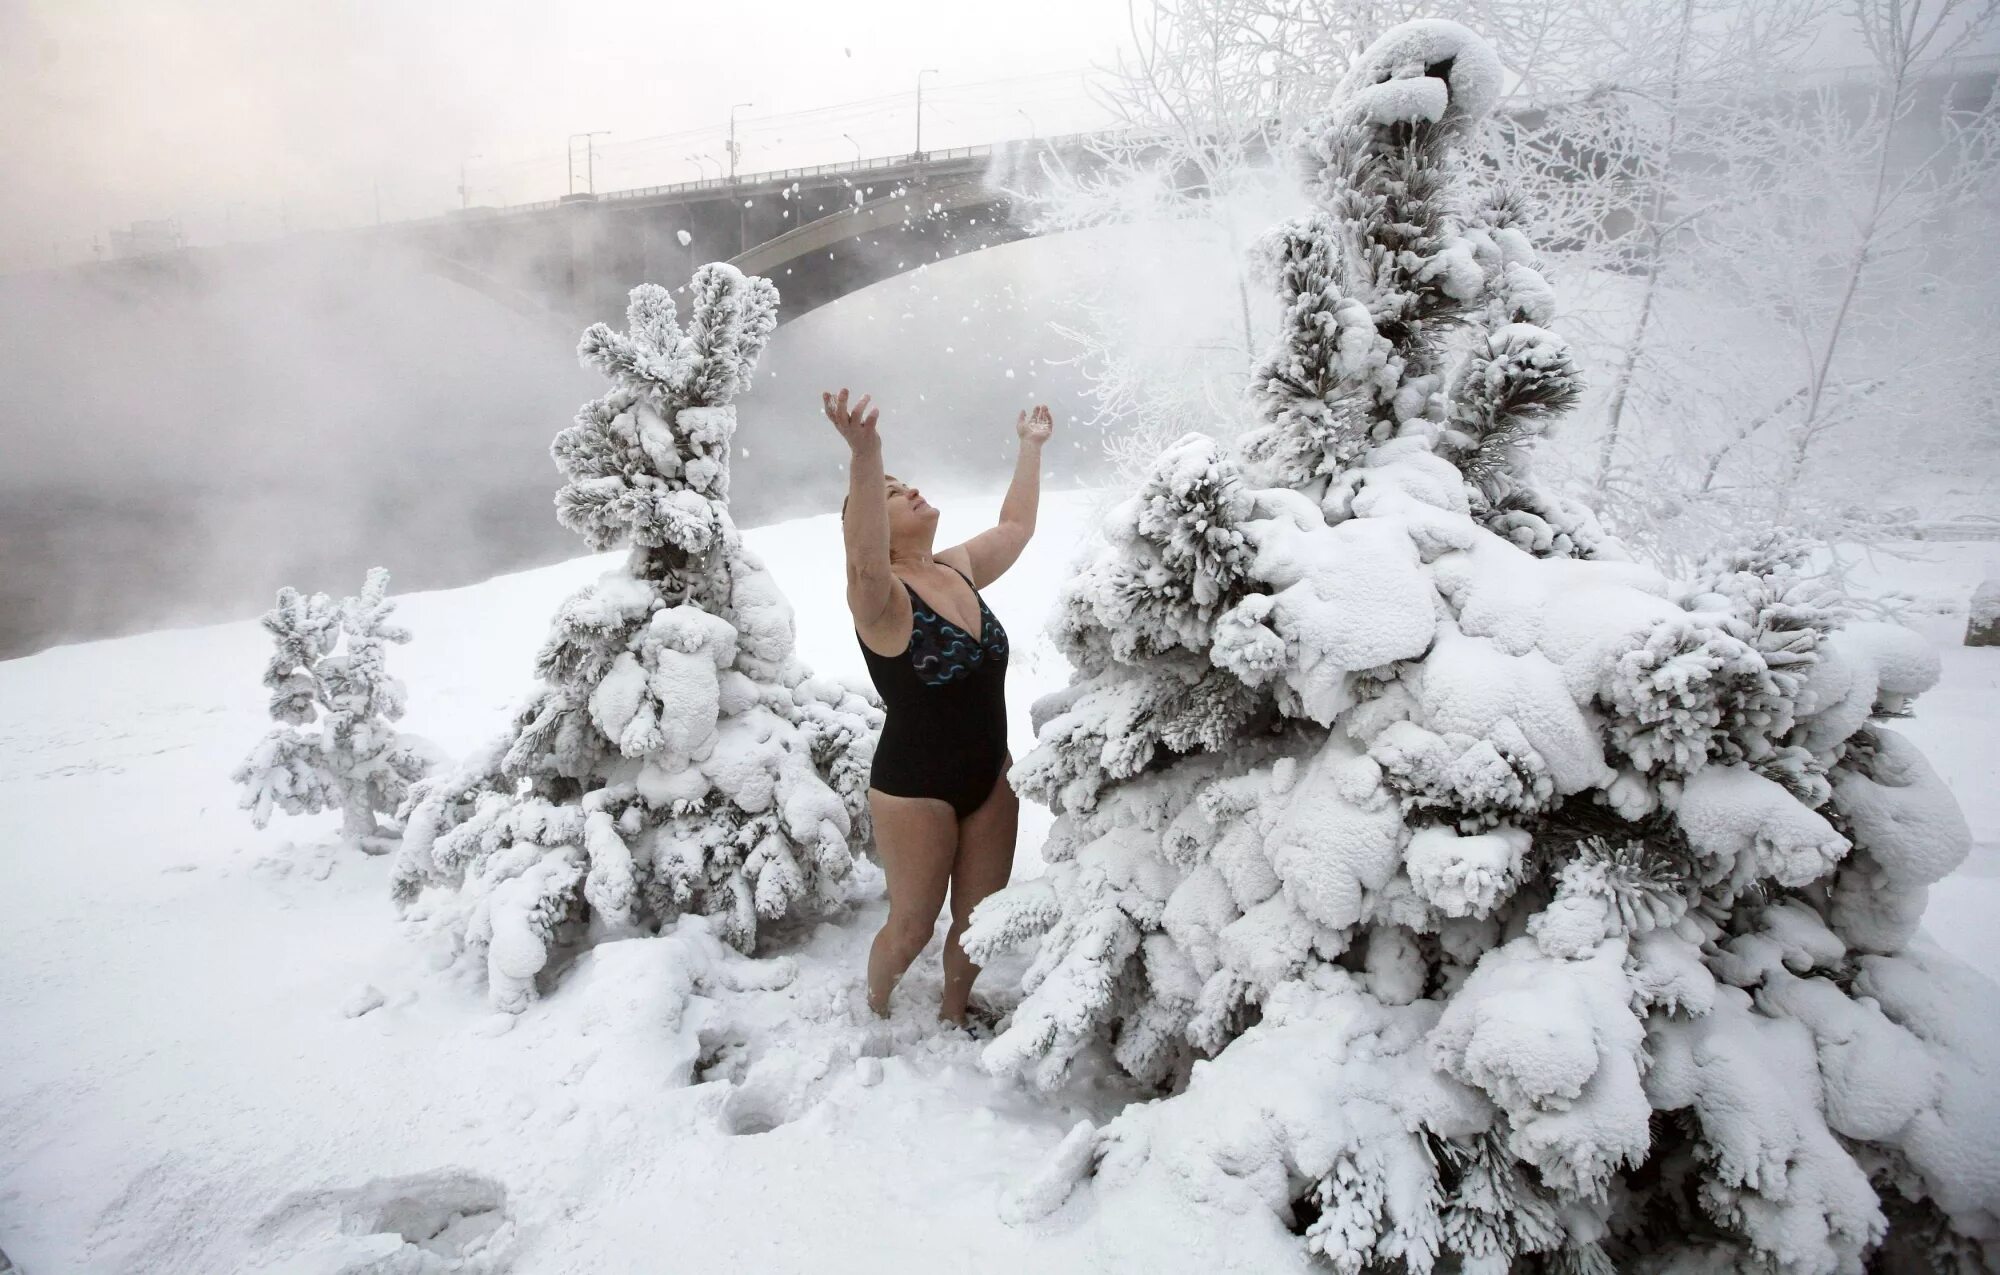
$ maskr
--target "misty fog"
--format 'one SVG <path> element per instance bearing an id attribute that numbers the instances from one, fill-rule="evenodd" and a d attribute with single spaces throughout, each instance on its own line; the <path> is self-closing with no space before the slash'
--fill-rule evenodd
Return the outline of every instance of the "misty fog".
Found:
<path id="1" fill-rule="evenodd" d="M 61 642 L 257 613 L 280 585 L 340 593 L 383 564 L 400 590 L 451 586 L 583 551 L 553 517 L 550 440 L 603 385 L 573 355 L 584 322 L 539 317 L 434 272 L 434 262 L 363 229 L 0 275 L 0 659 Z M 573 29 L 527 5 L 490 18 L 491 44 L 461 48 L 439 35 L 474 10 L 455 1 L 422 15 L 381 12 L 347 32 L 327 15 L 239 22 L 180 3 L 124 19 L 51 5 L 1 15 L 0 86 L 31 106 L 5 138 L 26 177 L 0 200 L 0 225 L 41 259 L 96 190 L 103 226 L 142 212 L 182 217 L 197 242 L 309 223 L 314 180 L 398 215 L 465 200 L 492 197 L 519 163 L 545 198 L 576 178 L 528 155 L 572 125 L 644 123 L 605 142 L 604 180 L 668 180 L 721 169 L 723 118 L 744 105 L 749 167 L 902 150 L 912 118 L 905 85 L 949 48 L 969 60 L 934 80 L 929 137 L 946 144 L 1050 131 L 1064 99 L 1052 88 L 971 78 L 1078 63 L 1102 41 L 1126 38 L 1122 11 L 1078 12 L 1056 47 L 1015 48 L 1064 11 L 883 20 L 879 39 L 818 8 L 773 24 L 755 67 L 693 56 L 687 80 L 653 84 L 666 52 L 624 53 L 671 16 L 596 13 Z M 1231 171 L 1207 211 L 1180 223 L 1149 222 L 1159 175 L 1140 171 L 1114 198 L 1134 220 L 969 253 L 899 274 L 781 326 L 741 403 L 732 510 L 746 527 L 836 506 L 843 455 L 818 408 L 819 391 L 846 385 L 880 403 L 889 469 L 938 493 L 993 490 L 1012 464 L 1014 413 L 1047 401 L 1059 424 L 1047 484 L 1090 482 L 1147 456 L 1183 428 L 1235 429 L 1244 376 L 1278 328 L 1270 290 L 1243 274 L 1250 239 L 1305 205 L 1291 182 Z M 1764 428 L 1793 336 L 1777 321 L 1795 307 L 1783 286 L 1750 296 L 1714 271 L 1661 271 L 1654 344 L 1638 355 L 1634 275 L 1572 252 L 1550 263 L 1590 397 L 1546 451 L 1548 468 L 1589 489 L 1604 401 L 1631 391 L 1625 507 L 1610 521 L 1644 538 L 1688 538 L 1687 494 L 1662 485 L 1666 463 L 1728 453 L 1692 494 L 1770 486 L 1778 431 Z M 1814 444 L 1822 504 L 1864 507 L 1876 522 L 1982 514 L 1996 491 L 1991 284 L 1991 195 L 1921 229 L 1954 245 L 1916 271 L 1904 257 L 1842 349 L 1855 368 L 1854 428 Z M 1808 69 L 1854 67 L 1867 53 L 1830 6 Z M 596 80 L 543 55 L 556 26 L 619 71 Z M 410 135 L 425 177 L 383 168 L 429 93 L 438 116 Z M 1830 270 L 1808 243 L 1778 257 L 1808 282 Z M 363 215 L 320 189 L 321 221 L 354 225 Z M 322 47 L 329 63 L 289 76 L 273 68 Z M 369 87 L 384 66 L 407 71 L 385 98 Z M 193 146 L 236 121 L 238 145 Z M 691 33 L 688 49 L 721 49 L 714 33 Z M 1893 373 L 1909 384 L 1864 402 Z M 490 141 L 453 130 L 482 121 Z"/>
<path id="2" fill-rule="evenodd" d="M 7 386 L 8 463 L 0 477 L 0 658 L 62 641 L 253 613 L 282 585 L 335 592 L 355 587 L 369 565 L 388 565 L 399 591 L 453 585 L 583 552 L 579 540 L 555 523 L 549 442 L 602 382 L 576 364 L 576 332 L 523 317 L 394 253 L 324 244 L 180 255 L 146 271 L 75 269 L 0 277 L 0 382 Z M 847 385 L 877 397 L 891 464 L 934 486 L 1000 479 L 1012 466 L 1014 413 L 1044 400 L 1066 421 L 1077 397 L 1076 371 L 1047 363 L 1070 352 L 1046 329 L 1074 275 L 1059 244 L 1027 241 L 936 263 L 857 292 L 780 328 L 742 405 L 732 504 L 742 526 L 831 509 L 844 489 L 840 447 L 819 409 L 819 390 Z M 1052 485 L 1064 485 L 1100 462 L 1101 447 L 1069 430 L 1068 447 L 1052 448 Z"/>

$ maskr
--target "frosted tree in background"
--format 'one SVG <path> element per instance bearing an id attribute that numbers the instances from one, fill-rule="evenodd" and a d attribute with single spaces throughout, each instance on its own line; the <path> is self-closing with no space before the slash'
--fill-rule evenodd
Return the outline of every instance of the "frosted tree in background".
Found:
<path id="1" fill-rule="evenodd" d="M 1319 0 L 1151 0 L 1130 6 L 1131 47 L 1096 90 L 1116 124 L 1085 139 L 1080 163 L 1040 152 L 1037 180 L 1007 189 L 1030 212 L 1035 233 L 1121 228 L 1098 253 L 1099 277 L 1085 281 L 1070 313 L 1050 326 L 1076 348 L 1070 361 L 1086 379 L 1095 411 L 1086 425 L 1100 427 L 1118 473 L 1135 482 L 1164 447 L 1193 427 L 1210 426 L 1238 400 L 1274 318 L 1244 264 L 1248 228 L 1269 222 L 1296 198 L 1273 159 L 1285 132 L 1326 103 L 1332 87 L 1323 68 L 1343 64 L 1373 36 L 1420 7 L 1401 3 L 1348 5 Z M 1157 281 L 1148 264 L 1167 255 L 1177 262 L 1170 282 Z"/>
<path id="2" fill-rule="evenodd" d="M 998 173 L 995 183 L 1027 211 L 1034 234 L 1120 229 L 1104 238 L 1091 275 L 1080 278 L 1069 312 L 1050 324 L 1075 350 L 1069 360 L 1088 384 L 1094 411 L 1084 425 L 1101 429 L 1117 472 L 1135 479 L 1165 445 L 1239 397 L 1260 340 L 1250 282 L 1242 267 L 1245 226 L 1270 218 L 1252 211 L 1270 199 L 1270 152 L 1283 126 L 1323 84 L 1283 74 L 1297 44 L 1322 30 L 1291 15 L 1269 15 L 1236 0 L 1156 0 L 1130 6 L 1131 46 L 1096 91 L 1115 124 L 1082 140 L 1082 156 L 1073 160 L 1053 151 L 1035 152 L 1036 171 L 1025 180 Z M 1154 276 L 1135 263 L 1171 254 L 1178 266 L 1158 299 L 1146 296 Z M 1201 295 L 1204 304 L 1182 304 L 1189 291 Z"/>
<path id="3" fill-rule="evenodd" d="M 1848 13 L 1873 62 L 1859 82 L 1828 86 L 1756 117 L 1764 142 L 1734 183 L 1763 190 L 1703 238 L 1703 252 L 1730 284 L 1739 305 L 1783 335 L 1766 364 L 1764 394 L 1703 460 L 1698 495 L 1734 517 L 1810 525 L 1828 537 L 1869 538 L 1869 491 L 1880 489 L 1885 470 L 1908 466 L 1928 447 L 1934 468 L 1956 468 L 1992 425 L 1980 410 L 1991 358 L 1992 214 L 2000 186 L 2000 110 L 1990 71 L 1956 78 L 1948 72 L 1953 58 L 1991 42 L 1997 10 L 1956 0 L 1855 0 Z"/>
<path id="4" fill-rule="evenodd" d="M 1564 330 L 1615 365 L 1604 411 L 1606 436 L 1619 437 L 1627 399 L 1647 395 L 1639 370 L 1659 358 L 1661 346 L 1702 343 L 1685 332 L 1668 332 L 1656 311 L 1660 290 L 1686 284 L 1688 231 L 1707 209 L 1692 198 L 1694 168 L 1713 161 L 1703 152 L 1741 126 L 1744 91 L 1754 92 L 1785 71 L 1821 0 L 1570 0 L 1470 0 L 1454 16 L 1488 34 L 1507 73 L 1507 89 L 1470 149 L 1522 198 L 1523 226 L 1570 280 L 1600 273 L 1610 295 L 1594 308 L 1570 295 L 1562 319 Z M 1600 491 L 1606 486 L 1602 451 L 1596 472 L 1585 472 Z"/>
<path id="5" fill-rule="evenodd" d="M 1088 159 L 1074 167 L 1042 154 L 1038 181 L 999 184 L 1032 212 L 1037 234 L 1120 225 L 1126 230 L 1099 255 L 1104 274 L 1051 329 L 1075 345 L 1072 359 L 1090 386 L 1094 415 L 1118 474 L 1136 483 L 1163 448 L 1191 428 L 1215 429 L 1239 400 L 1274 318 L 1243 263 L 1244 226 L 1266 223 L 1296 204 L 1297 192 L 1276 161 L 1286 136 L 1328 104 L 1337 80 L 1327 69 L 1345 65 L 1383 31 L 1420 13 L 1465 18 L 1494 33 L 1518 103 L 1527 111 L 1556 89 L 1591 82 L 1602 66 L 1604 33 L 1570 6 L 1535 0 L 1470 0 L 1441 7 L 1393 0 L 1151 0 L 1131 6 L 1132 51 L 1103 82 L 1098 95 L 1118 124 L 1084 141 Z M 1629 203 L 1627 184 L 1597 167 L 1584 174 L 1562 129 L 1572 116 L 1529 113 L 1495 129 L 1482 145 L 1491 163 L 1550 194 L 1525 208 L 1572 255 L 1598 243 L 1610 209 Z M 1152 292 L 1150 263 L 1168 254 L 1177 260 L 1170 291 Z"/>
<path id="6" fill-rule="evenodd" d="M 1021 1002 L 984 1054 L 989 1069 L 1059 1085 L 1084 1054 L 1102 1055 L 1167 1095 L 1066 1140 L 1059 1166 L 1094 1180 L 1100 1208 L 1137 1186 L 1290 1228 L 1335 1270 L 1846 1272 L 1890 1251 L 1968 1273 L 2000 1256 L 2000 991 L 1917 936 L 1927 890 L 1967 853 L 1966 823 L 1925 759 L 1886 723 L 1938 679 L 1937 659 L 1912 632 L 1853 620 L 1782 538 L 1714 559 L 1685 587 L 1622 556 L 1586 514 L 1538 489 L 1526 462 L 1538 435 L 1574 405 L 1580 386 L 1516 198 L 1470 182 L 1457 152 L 1498 94 L 1498 60 L 1463 26 L 1432 20 L 1397 26 L 1367 50 L 1299 155 L 1316 208 L 1261 243 L 1286 321 L 1252 382 L 1256 424 L 1228 445 L 1191 434 L 1109 516 L 1059 603 L 1057 637 L 1077 670 L 1069 687 L 1035 705 L 1036 744 L 1011 777 L 1056 812 L 1041 875 L 982 903 L 963 942 L 979 962 L 1039 936 Z M 1029 1214 L 1061 1200 L 1046 1179 L 1016 1203 Z"/>
<path id="7" fill-rule="evenodd" d="M 388 853 L 395 841 L 377 816 L 395 812 L 412 784 L 432 769 L 434 752 L 426 742 L 398 731 L 392 724 L 404 715 L 405 686 L 386 671 L 386 646 L 410 641 L 409 631 L 388 621 L 396 605 L 387 598 L 389 572 L 377 567 L 368 573 L 361 595 L 333 603 L 326 594 L 303 595 L 289 587 L 279 590 L 276 606 L 261 619 L 275 646 L 262 681 L 271 691 L 270 716 L 278 722 L 231 776 L 244 789 L 241 804 L 259 828 L 266 826 L 274 807 L 294 815 L 341 809 L 343 841 L 370 854 Z"/>
<path id="8" fill-rule="evenodd" d="M 1766 140 L 1753 123 L 1798 66 L 1800 53 L 1813 39 L 1826 11 L 1820 0 L 1761 0 L 1741 5 L 1713 0 L 1614 0 L 1601 11 L 1612 32 L 1605 87 L 1560 110 L 1559 131 L 1571 146 L 1594 153 L 1628 182 L 1630 229 L 1609 243 L 1609 265 L 1637 279 L 1637 303 L 1629 330 L 1613 339 L 1618 352 L 1599 429 L 1594 485 L 1602 493 L 1618 479 L 1642 489 L 1653 466 L 1642 458 L 1620 473 L 1617 464 L 1629 423 L 1626 414 L 1651 363 L 1670 356 L 1685 338 L 1664 325 L 1661 308 L 1666 291 L 1704 280 L 1699 230 L 1717 211 L 1739 205 L 1746 193 L 1721 175 L 1743 176 L 1749 153 Z M 1670 363 L 1655 379 L 1662 414 L 1687 369 Z"/>
<path id="9" fill-rule="evenodd" d="M 1613 383 L 1605 434 L 1618 436 L 1626 399 L 1651 391 L 1639 368 L 1665 342 L 1688 340 L 1655 317 L 1651 300 L 1679 264 L 1691 213 L 1684 151 L 1692 140 L 1729 136 L 1742 117 L 1715 109 L 1742 86 L 1717 76 L 1771 73 L 1796 41 L 1802 15 L 1817 12 L 1816 0 L 1762 0 L 1750 5 L 1612 0 L 1589 4 L 1470 0 L 1446 6 L 1319 0 L 1153 0 L 1132 6 L 1132 49 L 1098 91 L 1119 125 L 1086 141 L 1087 160 L 1074 166 L 1042 153 L 1037 183 L 999 181 L 1032 214 L 1037 232 L 1126 226 L 1099 256 L 1105 273 L 1052 329 L 1074 344 L 1110 454 L 1122 476 L 1136 482 L 1159 451 L 1190 428 L 1214 429 L 1239 395 L 1272 321 L 1241 264 L 1242 224 L 1269 223 L 1297 197 L 1272 164 L 1283 137 L 1326 105 L 1335 84 L 1327 69 L 1344 66 L 1385 28 L 1421 13 L 1460 18 L 1490 32 L 1506 73 L 1506 96 L 1476 144 L 1484 162 L 1529 196 L 1518 215 L 1574 271 L 1606 269 L 1640 279 L 1637 300 L 1614 286 L 1607 313 L 1565 316 L 1568 328 L 1616 351 L 1627 366 Z M 1117 259 L 1140 244 L 1149 261 L 1170 253 L 1178 263 L 1171 294 L 1152 295 L 1144 268 Z M 1662 48 L 1679 51 L 1663 73 Z"/>
<path id="10" fill-rule="evenodd" d="M 765 923 L 840 904 L 855 849 L 867 843 L 866 786 L 879 710 L 839 683 L 811 676 L 795 657 L 792 612 L 761 562 L 744 544 L 728 513 L 729 451 L 736 421 L 733 404 L 776 324 L 777 289 L 724 263 L 696 271 L 684 329 L 668 290 L 651 284 L 634 288 L 623 334 L 598 323 L 583 336 L 579 356 L 613 383 L 551 447 L 566 481 L 556 499 L 559 520 L 598 550 L 629 543 L 628 560 L 563 603 L 537 661 L 542 682 L 503 737 L 452 774 L 426 781 L 411 794 L 395 880 L 396 897 L 482 963 L 493 1003 L 516 1012 L 537 996 L 536 980 L 558 945 L 646 931 L 685 914 L 703 914 L 730 945 L 749 953 Z"/>

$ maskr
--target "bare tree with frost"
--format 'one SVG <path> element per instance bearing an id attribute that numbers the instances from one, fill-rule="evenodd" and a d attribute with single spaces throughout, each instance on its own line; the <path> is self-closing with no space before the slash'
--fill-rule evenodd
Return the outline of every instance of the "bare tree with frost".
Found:
<path id="1" fill-rule="evenodd" d="M 1824 11 L 1818 0 L 1610 0 L 1587 7 L 1599 37 L 1583 91 L 1552 104 L 1541 153 L 1547 162 L 1533 193 L 1547 197 L 1551 186 L 1588 175 L 1606 177 L 1624 190 L 1620 233 L 1591 239 L 1589 263 L 1625 273 L 1634 281 L 1627 328 L 1607 335 L 1608 348 L 1616 351 L 1597 432 L 1598 450 L 1591 480 L 1596 491 L 1640 502 L 1652 470 L 1649 456 L 1627 457 L 1636 405 L 1639 432 L 1669 428 L 1667 399 L 1686 371 L 1673 356 L 1690 342 L 1662 314 L 1666 293 L 1707 282 L 1698 231 L 1709 218 L 1740 203 L 1747 192 L 1717 174 L 1740 177 L 1748 171 L 1748 153 L 1769 141 L 1754 123 L 1815 33 Z M 1697 339 L 1692 344 L 1705 355 L 1714 345 Z M 1659 411 L 1643 411 L 1649 396 Z"/>
<path id="2" fill-rule="evenodd" d="M 1054 1167 L 1008 1204 L 1021 1217 L 1059 1204 L 1066 1178 L 1090 1176 L 1101 1208 L 1135 1185 L 1292 1233 L 1335 1270 L 1857 1272 L 1894 1254 L 1969 1273 L 2000 1256 L 2000 990 L 1919 937 L 1926 891 L 1967 853 L 1965 820 L 1924 757 L 1888 724 L 1939 677 L 1936 655 L 1909 630 L 1855 621 L 1780 538 L 1714 559 L 1687 588 L 1624 558 L 1585 513 L 1543 492 L 1527 466 L 1536 438 L 1577 401 L 1578 378 L 1516 199 L 1471 183 L 1458 151 L 1498 94 L 1498 59 L 1461 25 L 1429 20 L 1393 28 L 1366 52 L 1298 156 L 1316 207 L 1262 241 L 1286 321 L 1252 381 L 1256 424 L 1228 444 L 1187 436 L 1109 516 L 1061 599 L 1056 632 L 1077 673 L 1034 711 L 1038 742 L 1012 779 L 1055 811 L 1043 876 L 1012 885 L 977 909 L 963 943 L 977 961 L 1038 939 L 1020 1003 L 984 1054 L 989 1069 L 1056 1086 L 1085 1053 L 1108 1057 L 1164 1095 L 1066 1140 Z"/>
<path id="3" fill-rule="evenodd" d="M 1176 304 L 1159 304 L 1131 289 L 1151 287 L 1151 275 L 1122 260 L 1105 260 L 1106 276 L 1088 286 L 1072 317 L 1051 326 L 1076 347 L 1071 360 L 1089 384 L 1095 411 L 1088 425 L 1106 428 L 1107 449 L 1119 472 L 1136 478 L 1164 446 L 1238 399 L 1271 320 L 1244 268 L 1245 219 L 1284 194 L 1274 187 L 1273 153 L 1287 127 L 1324 103 L 1331 87 L 1322 68 L 1343 63 L 1382 27 L 1407 15 L 1408 5 L 1341 6 L 1318 0 L 1137 0 L 1128 6 L 1132 45 L 1098 91 L 1117 124 L 1085 142 L 1086 159 L 1071 165 L 1052 152 L 1039 155 L 1036 179 L 1008 191 L 1031 210 L 1037 234 L 1122 225 L 1129 233 L 1106 248 L 1114 255 L 1124 243 L 1152 252 L 1171 242 L 1180 264 L 1172 281 Z M 1178 304 L 1191 291 L 1205 298 L 1200 304 Z"/>
<path id="4" fill-rule="evenodd" d="M 1848 12 L 1873 61 L 1862 83 L 1827 86 L 1794 102 L 1774 104 L 1755 120 L 1763 138 L 1740 181 L 1763 192 L 1700 239 L 1742 306 L 1784 337 L 1773 349 L 1779 376 L 1765 369 L 1764 391 L 1701 460 L 1698 495 L 1737 514 L 1778 523 L 1808 523 L 1828 537 L 1868 537 L 1865 491 L 1879 489 L 1884 468 L 1910 463 L 1928 440 L 1961 457 L 1980 429 L 1977 397 L 1991 360 L 1989 335 L 1967 321 L 1991 291 L 1990 218 L 2000 183 L 2000 104 L 1990 73 L 1955 79 L 1947 72 L 1956 56 L 1991 42 L 1996 8 L 1959 0 L 1855 0 Z"/>
<path id="5" fill-rule="evenodd" d="M 271 692 L 270 716 L 281 724 L 269 732 L 231 776 L 243 789 L 241 804 L 259 828 L 266 826 L 274 807 L 293 815 L 340 809 L 343 841 L 373 855 L 393 849 L 395 829 L 383 826 L 377 816 L 395 812 L 410 788 L 433 768 L 434 751 L 427 742 L 400 732 L 393 725 L 404 713 L 406 694 L 403 683 L 386 672 L 386 647 L 410 641 L 410 632 L 388 620 L 396 605 L 387 598 L 389 572 L 377 567 L 368 573 L 362 593 L 334 604 L 326 594 L 303 595 L 289 587 L 279 590 L 276 606 L 261 619 L 275 646 L 262 681 Z"/>
<path id="6" fill-rule="evenodd" d="M 1388 26 L 1437 7 L 1395 3 L 1341 4 L 1323 0 L 1152 0 L 1130 5 L 1133 51 L 1104 82 L 1099 94 L 1120 125 L 1087 142 L 1088 160 L 1073 166 L 1042 154 L 1035 183 L 994 179 L 1030 208 L 1041 233 L 1121 225 L 1145 230 L 1107 248 L 1074 316 L 1050 325 L 1076 348 L 1070 361 L 1086 379 L 1111 458 L 1122 477 L 1135 483 L 1159 451 L 1192 427 L 1213 428 L 1242 388 L 1272 320 L 1241 263 L 1244 219 L 1273 216 L 1294 194 L 1272 165 L 1285 134 L 1326 105 L 1341 68 Z M 1539 241 L 1554 247 L 1568 269 L 1637 272 L 1678 248 L 1676 230 L 1632 226 L 1639 211 L 1664 224 L 1676 128 L 1720 99 L 1710 86 L 1688 87 L 1724 65 L 1764 65 L 1772 31 L 1808 8 L 1804 0 L 1762 0 L 1717 34 L 1714 5 L 1621 0 L 1585 5 L 1506 0 L 1467 0 L 1442 12 L 1490 31 L 1506 72 L 1506 109 L 1490 117 L 1478 146 L 1486 166 L 1527 195 L 1520 212 Z M 1643 352 L 1662 343 L 1648 303 L 1634 328 L 1622 295 L 1602 318 L 1568 316 L 1569 326 L 1616 349 L 1630 361 L 1609 413 L 1616 434 Z M 1153 294 L 1149 271 L 1117 255 L 1123 243 L 1176 255 L 1172 302 Z M 1662 92 L 1657 55 L 1663 38 L 1698 46 Z"/>
<path id="7" fill-rule="evenodd" d="M 1941 94 L 1945 67 L 1980 41 L 1991 16 L 1973 4 L 1847 5 L 1847 18 L 1876 55 L 1871 73 L 1811 83 L 1800 54 L 1835 14 L 1816 0 L 1760 0 L 1752 5 L 1612 0 L 1566 7 L 1545 39 L 1499 42 L 1517 88 L 1481 143 L 1482 158 L 1525 198 L 1526 222 L 1570 282 L 1590 282 L 1591 305 L 1567 307 L 1562 329 L 1604 373 L 1600 397 L 1578 421 L 1597 442 L 1595 457 L 1560 458 L 1608 521 L 1652 557 L 1682 571 L 1750 527 L 1792 524 L 1828 538 L 1879 538 L 1898 521 L 1878 482 L 1884 455 L 1919 469 L 1977 446 L 1975 385 L 1985 361 L 1977 293 L 1990 250 L 1977 233 L 1993 196 L 1991 115 L 1981 75 Z M 1532 32 L 1534 5 L 1508 26 Z M 1510 49 L 1533 48 L 1533 65 Z"/>
<path id="8" fill-rule="evenodd" d="M 624 333 L 597 323 L 582 338 L 580 358 L 612 381 L 551 447 L 566 482 L 556 497 L 558 519 L 595 549 L 630 545 L 627 561 L 563 603 L 537 661 L 541 682 L 505 735 L 454 772 L 419 784 L 406 803 L 407 826 L 395 872 L 395 896 L 482 968 L 494 1005 L 515 1012 L 527 1007 L 554 952 L 562 946 L 649 931 L 686 914 L 700 914 L 731 947 L 749 953 L 766 923 L 842 904 L 854 852 L 869 839 L 865 790 L 879 712 L 864 695 L 809 672 L 795 657 L 792 611 L 761 562 L 744 544 L 728 513 L 729 453 L 736 422 L 733 404 L 776 324 L 777 289 L 720 262 L 695 272 L 685 328 L 667 289 L 647 284 L 633 290 Z"/>

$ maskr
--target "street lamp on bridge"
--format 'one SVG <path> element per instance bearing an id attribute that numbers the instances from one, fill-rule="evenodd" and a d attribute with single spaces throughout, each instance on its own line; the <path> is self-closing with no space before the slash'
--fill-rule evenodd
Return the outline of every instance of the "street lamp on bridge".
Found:
<path id="1" fill-rule="evenodd" d="M 1021 114 L 1029 125 L 1031 139 L 1038 138 L 1038 131 L 1032 118 L 1024 108 L 1016 108 L 1016 113 Z"/>
<path id="2" fill-rule="evenodd" d="M 461 211 L 468 209 L 469 203 L 468 165 L 471 161 L 483 158 L 481 153 L 462 157 L 459 190 L 461 197 Z"/>
<path id="3" fill-rule="evenodd" d="M 566 158 L 569 171 L 568 177 L 569 185 L 568 193 L 574 196 L 574 178 L 573 143 L 578 138 L 583 138 L 586 142 L 586 183 L 588 193 L 594 196 L 594 140 L 596 136 L 610 135 L 610 130 L 599 130 L 591 132 L 571 134 L 566 141 Z"/>
<path id="4" fill-rule="evenodd" d="M 920 162 L 923 154 L 921 142 L 923 75 L 939 73 L 936 68 L 927 68 L 919 71 L 917 81 L 916 112 L 916 140 L 914 156 Z"/>
<path id="5" fill-rule="evenodd" d="M 735 180 L 740 149 L 736 141 L 735 111 L 742 107 L 753 107 L 754 103 L 744 102 L 731 105 L 730 109 L 729 126 L 729 139 L 727 145 L 729 161 L 729 176 L 731 181 Z"/>
<path id="6" fill-rule="evenodd" d="M 863 150 L 861 144 L 848 133 L 842 133 L 843 138 L 853 144 L 856 150 L 856 160 L 857 164 L 861 162 L 863 158 Z"/>

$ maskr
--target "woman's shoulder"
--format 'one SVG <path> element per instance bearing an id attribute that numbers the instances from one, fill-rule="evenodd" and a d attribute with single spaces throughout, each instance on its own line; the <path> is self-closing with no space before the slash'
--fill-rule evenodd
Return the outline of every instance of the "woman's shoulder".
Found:
<path id="1" fill-rule="evenodd" d="M 873 653 L 888 658 L 893 658 L 907 648 L 914 607 L 912 589 L 908 581 L 892 567 L 891 578 L 896 582 L 882 611 L 868 624 L 855 623 L 855 631 L 863 646 Z"/>
<path id="2" fill-rule="evenodd" d="M 970 577 L 973 566 L 969 549 L 962 543 L 937 552 L 933 559 L 950 567 L 961 575 Z"/>

